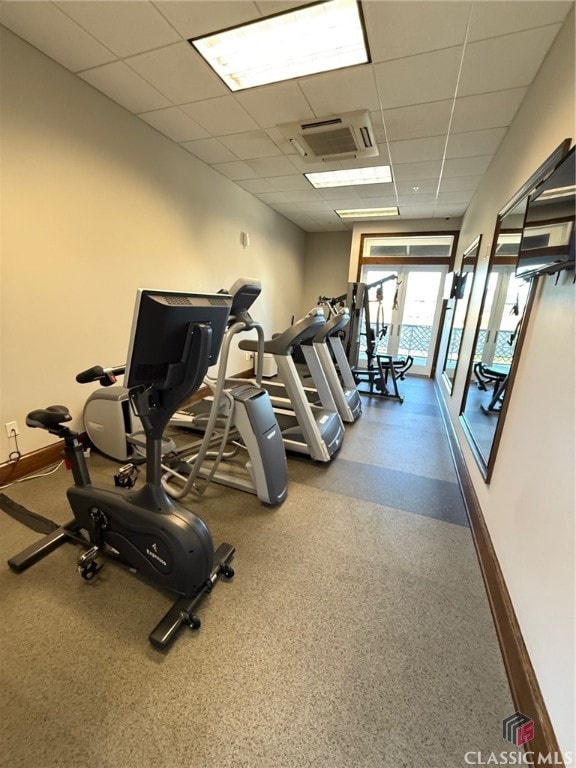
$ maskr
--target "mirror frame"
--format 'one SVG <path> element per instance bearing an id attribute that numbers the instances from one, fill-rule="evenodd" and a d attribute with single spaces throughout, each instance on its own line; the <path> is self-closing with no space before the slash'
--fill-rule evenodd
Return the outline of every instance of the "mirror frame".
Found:
<path id="1" fill-rule="evenodd" d="M 475 332 L 459 414 L 459 420 L 484 480 L 488 485 L 492 475 L 510 400 L 525 338 L 526 330 L 534 301 L 538 281 L 531 278 L 528 295 L 518 334 L 517 341 L 511 364 L 506 392 L 498 418 L 489 456 L 485 459 L 465 416 L 464 412 L 469 388 L 473 386 L 472 377 L 474 358 L 480 332 L 481 319 L 484 309 L 488 279 L 494 265 L 499 233 L 507 228 L 501 226 L 504 219 L 523 199 L 527 199 L 534 188 L 548 177 L 570 149 L 572 139 L 565 139 L 550 155 L 518 190 L 498 214 L 492 242 L 485 280 L 484 291 L 478 315 Z"/>
<path id="2" fill-rule="evenodd" d="M 451 314 L 446 348 L 442 370 L 443 379 L 448 392 L 452 397 L 454 390 L 454 383 L 456 379 L 458 368 L 461 358 L 461 349 L 469 313 L 470 299 L 476 275 L 476 271 L 481 250 L 482 234 L 479 234 L 463 252 L 460 267 L 460 277 L 462 274 L 466 257 L 471 251 L 476 250 L 476 256 L 474 264 L 474 269 L 468 295 L 468 303 L 465 312 L 463 323 L 462 334 L 460 340 L 452 379 L 447 375 L 446 370 L 457 305 L 461 299 L 455 298 L 453 306 L 447 309 Z"/>

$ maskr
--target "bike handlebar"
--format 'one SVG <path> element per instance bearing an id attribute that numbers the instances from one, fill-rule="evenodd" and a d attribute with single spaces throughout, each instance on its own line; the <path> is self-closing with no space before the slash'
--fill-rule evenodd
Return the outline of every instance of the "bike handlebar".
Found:
<path id="1" fill-rule="evenodd" d="M 125 365 L 108 368 L 103 368 L 102 366 L 96 365 L 77 374 L 76 379 L 77 382 L 82 384 L 91 383 L 98 381 L 103 386 L 109 386 L 116 383 L 116 376 L 124 374 L 126 366 Z"/>

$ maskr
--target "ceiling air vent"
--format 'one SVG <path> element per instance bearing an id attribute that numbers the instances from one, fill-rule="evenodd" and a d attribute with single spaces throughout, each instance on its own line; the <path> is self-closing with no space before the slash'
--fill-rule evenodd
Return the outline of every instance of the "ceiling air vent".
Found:
<path id="1" fill-rule="evenodd" d="M 276 127 L 287 138 L 303 160 L 312 162 L 374 157 L 379 153 L 368 111 L 355 111 L 312 121 L 283 124 Z"/>

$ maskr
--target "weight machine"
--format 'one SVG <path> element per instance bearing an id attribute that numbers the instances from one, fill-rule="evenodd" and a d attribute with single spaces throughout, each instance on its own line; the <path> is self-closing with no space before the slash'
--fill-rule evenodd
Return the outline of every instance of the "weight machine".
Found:
<path id="1" fill-rule="evenodd" d="M 382 306 L 383 284 L 391 280 L 398 280 L 398 275 L 391 275 L 368 284 L 357 282 L 349 282 L 347 293 L 336 297 L 319 297 L 319 303 L 327 304 L 333 308 L 347 306 L 350 312 L 350 322 L 345 330 L 343 344 L 355 382 L 359 385 L 364 382 L 368 385 L 368 389 L 358 389 L 359 392 L 404 401 L 398 389 L 398 380 L 403 380 L 414 362 L 411 356 L 399 357 L 378 353 L 378 342 L 385 337 L 388 329 L 385 323 Z M 370 322 L 370 299 L 369 292 L 375 288 L 378 307 L 375 323 Z M 361 368 L 358 364 L 362 343 L 362 337 L 365 337 L 367 368 Z"/>

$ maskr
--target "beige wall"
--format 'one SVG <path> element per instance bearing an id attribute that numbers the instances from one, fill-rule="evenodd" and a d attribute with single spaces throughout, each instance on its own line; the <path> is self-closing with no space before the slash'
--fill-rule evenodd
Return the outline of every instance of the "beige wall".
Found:
<path id="1" fill-rule="evenodd" d="M 25 414 L 33 408 L 64 402 L 78 416 L 91 388 L 74 383 L 75 372 L 97 363 L 119 364 L 125 361 L 136 287 L 214 291 L 231 285 L 238 276 L 260 277 L 264 288 L 253 312 L 268 333 L 286 324 L 301 302 L 306 234 L 284 218 L 3 28 L 1 47 L 2 64 L 1 163 L 2 184 L 1 285 L 0 462 L 8 456 L 3 423 L 17 419 L 20 429 L 19 448 L 25 453 L 53 441 L 45 432 L 25 428 Z M 248 367 L 244 353 L 235 352 L 230 366 L 234 371 Z M 244 250 L 240 242 L 240 231 L 249 232 L 251 245 Z"/>
<path id="2" fill-rule="evenodd" d="M 334 297 L 347 293 L 348 269 L 352 232 L 346 232 L 320 233 L 309 233 L 307 236 L 306 255 L 304 271 L 304 283 L 300 305 L 301 314 L 305 314 L 308 310 L 316 304 L 320 295 Z"/>
<path id="3" fill-rule="evenodd" d="M 554 277 L 540 278 L 539 290 L 529 323 L 527 335 L 490 486 L 483 482 L 458 420 L 467 365 L 459 366 L 453 395 L 444 394 L 470 471 L 536 674 L 562 749 L 576 751 L 575 724 L 575 535 L 574 435 L 575 419 L 575 287 L 572 283 L 573 274 L 564 274 L 556 286 Z M 574 14 L 572 10 L 471 203 L 462 224 L 458 256 L 479 234 L 483 235 L 480 264 L 471 299 L 469 317 L 464 336 L 462 355 L 466 362 L 470 357 L 497 213 L 564 138 L 576 136 L 574 94 Z"/>

